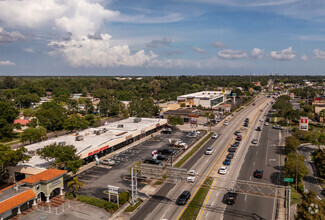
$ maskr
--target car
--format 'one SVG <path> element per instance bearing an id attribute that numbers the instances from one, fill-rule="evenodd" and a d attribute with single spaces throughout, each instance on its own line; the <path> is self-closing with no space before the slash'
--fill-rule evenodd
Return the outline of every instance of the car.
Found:
<path id="1" fill-rule="evenodd" d="M 218 137 L 218 135 L 219 134 L 215 133 L 210 137 L 213 139 L 217 139 Z"/>
<path id="2" fill-rule="evenodd" d="M 260 109 L 261 112 L 263 112 L 263 109 Z"/>
<path id="3" fill-rule="evenodd" d="M 241 131 L 235 131 L 235 133 L 233 134 L 237 135 L 241 135 Z"/>
<path id="4" fill-rule="evenodd" d="M 189 138 L 195 138 L 199 135 L 195 132 L 189 132 L 187 136 Z"/>
<path id="5" fill-rule="evenodd" d="M 248 123 L 244 123 L 243 127 L 244 125 L 244 127 L 248 127 Z"/>
<path id="6" fill-rule="evenodd" d="M 181 205 L 185 205 L 190 197 L 191 195 L 192 194 L 188 191 L 183 191 L 181 195 L 177 198 L 176 203 L 176 204 Z"/>
<path id="7" fill-rule="evenodd" d="M 264 124 L 265 126 L 269 126 L 269 122 L 265 122 Z"/>
<path id="8" fill-rule="evenodd" d="M 263 170 L 258 170 L 258 169 L 254 171 L 253 176 L 257 178 L 262 178 L 263 176 Z"/>
<path id="9" fill-rule="evenodd" d="M 231 161 L 232 160 L 227 158 L 223 161 L 223 165 L 230 165 Z"/>
<path id="10" fill-rule="evenodd" d="M 219 168 L 219 174 L 221 174 L 225 175 L 227 172 L 227 167 L 223 166 Z"/>
<path id="11" fill-rule="evenodd" d="M 252 144 L 257 144 L 258 142 L 258 140 L 257 139 L 253 139 L 252 142 Z"/>
<path id="12" fill-rule="evenodd" d="M 228 126 L 229 124 L 228 120 L 227 122 L 226 120 L 224 123 L 225 126 Z"/>
<path id="13" fill-rule="evenodd" d="M 170 128 L 166 128 L 160 133 L 165 134 L 171 134 L 172 133 L 172 129 Z"/>
<path id="14" fill-rule="evenodd" d="M 168 156 L 163 155 L 161 154 L 157 154 L 156 160 L 157 158 L 157 160 L 168 161 L 169 160 Z"/>
<path id="15" fill-rule="evenodd" d="M 223 200 L 225 204 L 230 205 L 234 205 L 236 201 L 238 194 L 235 190 L 230 190 L 232 191 L 227 192 L 224 197 L 224 200 Z"/>
<path id="16" fill-rule="evenodd" d="M 159 161 L 156 159 L 155 159 L 150 158 L 146 159 L 142 162 L 144 163 L 156 165 L 162 166 L 163 165 L 161 161 Z"/>
<path id="17" fill-rule="evenodd" d="M 215 148 L 209 147 L 208 147 L 205 152 L 206 155 L 211 155 L 213 153 L 214 149 Z"/>
<path id="18" fill-rule="evenodd" d="M 234 140 L 241 141 L 242 140 L 242 136 L 236 136 L 238 137 Z"/>
<path id="19" fill-rule="evenodd" d="M 164 155 L 171 155 L 175 154 L 175 151 L 170 150 L 172 149 L 166 148 L 162 148 L 164 149 L 159 149 L 157 152 Z"/>
<path id="20" fill-rule="evenodd" d="M 197 175 L 196 174 L 195 170 L 189 170 L 188 173 L 189 175 L 193 176 Z"/>
<path id="21" fill-rule="evenodd" d="M 115 165 L 115 161 L 111 159 L 104 159 L 100 161 L 100 163 L 106 165 L 111 165 L 109 166 Z"/>
<path id="22" fill-rule="evenodd" d="M 260 119 L 258 120 L 262 122 L 265 120 L 262 118 Z"/>
<path id="23" fill-rule="evenodd" d="M 246 117 L 245 122 L 249 122 L 249 118 L 247 118 Z"/>
<path id="24" fill-rule="evenodd" d="M 231 152 L 230 151 L 226 157 L 228 159 L 232 159 L 234 157 L 234 153 Z"/>
<path id="25" fill-rule="evenodd" d="M 191 182 L 194 183 L 195 181 L 195 176 L 188 176 L 187 178 L 187 182 Z"/>
<path id="26" fill-rule="evenodd" d="M 233 145 L 238 147 L 240 144 L 239 140 L 238 142 L 237 140 Z"/>
<path id="27" fill-rule="evenodd" d="M 279 130 L 283 130 L 283 127 L 279 125 L 274 125 L 273 128 Z"/>
<path id="28" fill-rule="evenodd" d="M 256 129 L 257 131 L 261 131 L 261 127 L 259 125 Z"/>
<path id="29" fill-rule="evenodd" d="M 253 103 L 253 107 L 254 106 L 257 104 Z"/>
<path id="30" fill-rule="evenodd" d="M 238 147 L 230 147 L 229 149 L 228 147 L 228 152 L 236 152 L 237 148 Z"/>

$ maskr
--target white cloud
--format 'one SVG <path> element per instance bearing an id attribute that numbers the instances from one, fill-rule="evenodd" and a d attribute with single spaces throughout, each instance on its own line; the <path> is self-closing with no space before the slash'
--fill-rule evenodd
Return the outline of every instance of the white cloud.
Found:
<path id="1" fill-rule="evenodd" d="M 35 52 L 33 48 L 24 48 L 24 51 L 28 53 L 34 53 Z"/>
<path id="2" fill-rule="evenodd" d="M 68 63 L 74 67 L 100 67 L 104 68 L 110 66 L 110 67 L 127 66 L 132 67 L 143 66 L 157 57 L 158 56 L 151 51 L 147 54 L 144 50 L 137 51 L 139 52 L 132 53 L 128 45 L 118 45 L 112 46 L 110 42 L 111 36 L 107 34 L 102 34 L 101 36 L 102 40 L 94 39 L 89 39 L 88 37 L 78 40 L 73 39 L 69 41 L 54 41 L 50 42 L 48 46 L 52 47 L 54 49 L 49 54 L 53 56 L 58 55 L 62 56 Z"/>
<path id="3" fill-rule="evenodd" d="M 247 57 L 247 53 L 245 51 L 241 50 L 223 49 L 225 50 L 222 50 L 217 53 L 218 57 L 225 59 L 236 59 L 243 58 Z"/>
<path id="4" fill-rule="evenodd" d="M 222 43 L 218 41 L 214 42 L 212 42 L 211 45 L 217 48 L 227 48 L 225 47 L 227 46 Z"/>
<path id="5" fill-rule="evenodd" d="M 275 60 L 291 60 L 295 58 L 296 56 L 296 52 L 292 50 L 292 47 L 288 47 L 287 49 L 284 49 L 280 51 L 271 51 L 270 53 L 270 57 Z"/>
<path id="6" fill-rule="evenodd" d="M 0 28 L 0 43 L 9 43 L 21 40 L 24 40 L 25 39 L 24 35 L 17 31 L 8 32 L 6 31 L 1 27 Z"/>
<path id="7" fill-rule="evenodd" d="M 16 64 L 8 60 L 4 61 L 1 61 L 0 59 L 0 66 L 11 66 L 16 65 Z"/>
<path id="8" fill-rule="evenodd" d="M 325 59 L 325 51 L 323 51 L 317 48 L 318 49 L 314 49 L 313 52 L 314 55 L 313 58 L 324 59 Z"/>
<path id="9" fill-rule="evenodd" d="M 153 40 L 145 45 L 147 46 L 145 47 L 156 48 L 160 45 L 169 45 L 172 41 L 169 37 L 165 37 L 162 39 L 157 39 Z"/>
<path id="10" fill-rule="evenodd" d="M 200 54 L 207 54 L 207 51 L 201 48 L 196 47 L 192 47 L 192 50 Z"/>
<path id="11" fill-rule="evenodd" d="M 254 48 L 251 52 L 251 57 L 255 59 L 262 59 L 264 54 L 264 51 L 258 48 Z"/>
<path id="12" fill-rule="evenodd" d="M 308 56 L 304 54 L 300 57 L 300 60 L 305 61 L 309 60 L 308 59 Z"/>

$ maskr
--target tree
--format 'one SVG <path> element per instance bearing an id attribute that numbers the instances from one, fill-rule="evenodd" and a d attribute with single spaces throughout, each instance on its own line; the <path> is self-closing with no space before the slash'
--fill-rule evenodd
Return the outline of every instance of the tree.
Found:
<path id="1" fill-rule="evenodd" d="M 40 126 L 41 127 L 29 128 L 28 128 L 21 133 L 20 138 L 22 143 L 26 143 L 24 142 L 29 141 L 31 143 L 41 141 L 46 139 L 46 130 L 45 128 Z"/>
<path id="2" fill-rule="evenodd" d="M 168 123 L 172 125 L 174 127 L 179 124 L 181 125 L 185 124 L 184 123 L 183 119 L 179 116 L 170 116 L 172 115 L 168 116 Z"/>
<path id="3" fill-rule="evenodd" d="M 65 113 L 65 110 L 60 105 L 55 102 L 51 101 L 53 102 L 46 102 L 41 105 L 39 110 L 36 112 L 36 116 L 38 119 L 40 124 L 47 129 L 47 130 L 52 131 L 62 130 L 63 128 L 64 121 L 65 121 L 67 117 Z"/>
<path id="4" fill-rule="evenodd" d="M 129 108 L 128 108 L 130 116 L 143 117 L 150 117 L 154 116 L 158 114 L 160 110 L 159 106 L 155 105 L 152 98 L 142 98 L 144 99 L 133 98 L 129 104 Z"/>
<path id="5" fill-rule="evenodd" d="M 84 118 L 79 116 L 80 115 L 74 114 L 76 115 L 73 115 L 67 119 L 65 121 L 63 126 L 65 130 L 67 130 L 71 131 L 85 129 L 89 126 L 89 122 Z"/>
<path id="6" fill-rule="evenodd" d="M 16 103 L 21 107 L 25 108 L 29 108 L 30 107 L 32 103 L 36 103 L 40 101 L 41 100 L 38 94 L 34 93 L 29 93 L 20 95 L 16 98 L 15 99 Z"/>
<path id="7" fill-rule="evenodd" d="M 12 124 L 17 117 L 19 113 L 19 111 L 15 108 L 13 103 L 12 102 L 8 102 L 0 101 L 0 118 L 4 119 L 10 124 Z"/>
<path id="8" fill-rule="evenodd" d="M 325 177 L 325 150 L 323 149 L 317 149 L 312 153 L 312 157 L 317 170 L 319 176 L 323 178 Z"/>
<path id="9" fill-rule="evenodd" d="M 321 220 L 325 219 L 324 201 L 322 204 L 322 201 L 317 198 L 317 194 L 313 191 L 315 190 L 310 190 L 310 192 L 304 196 L 302 203 L 299 205 L 298 206 L 297 218 L 295 219 L 314 220 Z M 312 203 L 313 204 L 318 206 L 318 212 L 313 214 L 311 213 L 309 209 L 312 207 Z"/>
<path id="10" fill-rule="evenodd" d="M 29 160 L 30 158 L 31 157 L 26 154 L 27 153 L 27 149 L 25 147 L 21 147 L 15 150 L 13 150 L 8 146 L 0 144 L 0 183 L 5 181 L 9 176 L 8 169 L 6 169 L 10 166 L 15 166 L 20 162 L 24 162 Z"/>
<path id="11" fill-rule="evenodd" d="M 95 116 L 92 114 L 87 114 L 87 116 L 86 114 L 84 118 L 88 123 L 88 125 L 92 127 L 95 126 Z"/>
<path id="12" fill-rule="evenodd" d="M 26 108 L 28 109 L 24 109 L 23 114 L 25 117 L 31 117 L 35 116 L 36 111 L 30 108 Z"/>
<path id="13" fill-rule="evenodd" d="M 300 144 L 298 139 L 293 136 L 290 136 L 286 138 L 285 143 L 285 148 L 286 154 L 293 153 L 291 152 L 296 152 L 297 149 Z"/>
<path id="14" fill-rule="evenodd" d="M 79 181 L 78 177 L 74 177 L 72 181 L 70 181 L 67 183 L 67 187 L 71 190 L 72 190 L 72 191 L 75 197 L 75 193 L 77 193 L 79 189 L 82 189 L 83 187 L 83 183 Z"/>
<path id="15" fill-rule="evenodd" d="M 5 119 L 1 118 L 0 119 L 0 140 L 4 140 L 5 141 L 9 140 L 14 136 L 13 131 L 13 125 L 8 123 Z"/>
<path id="16" fill-rule="evenodd" d="M 58 168 L 66 167 L 67 169 L 71 171 L 75 174 L 83 164 L 83 160 L 78 156 L 76 154 L 77 149 L 72 145 L 68 145 L 64 146 L 53 143 L 55 144 L 48 145 L 42 148 L 37 150 L 37 154 L 43 159 L 45 159 L 49 162 L 51 167 Z"/>
<path id="17" fill-rule="evenodd" d="M 304 163 L 305 158 L 304 157 L 304 156 L 298 154 L 298 156 L 295 151 L 294 153 L 292 153 L 288 154 L 287 159 L 285 163 L 284 169 L 286 177 L 291 178 L 296 178 L 296 171 L 297 173 L 297 181 L 298 183 L 301 182 L 302 178 L 308 174 L 309 173 L 307 168 Z"/>

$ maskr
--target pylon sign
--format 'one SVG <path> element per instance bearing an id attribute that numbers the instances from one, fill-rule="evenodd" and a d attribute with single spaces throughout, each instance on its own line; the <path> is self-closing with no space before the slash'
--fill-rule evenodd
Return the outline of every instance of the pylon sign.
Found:
<path id="1" fill-rule="evenodd" d="M 300 130 L 304 130 L 308 131 L 308 117 L 301 117 L 300 119 L 299 128 Z"/>

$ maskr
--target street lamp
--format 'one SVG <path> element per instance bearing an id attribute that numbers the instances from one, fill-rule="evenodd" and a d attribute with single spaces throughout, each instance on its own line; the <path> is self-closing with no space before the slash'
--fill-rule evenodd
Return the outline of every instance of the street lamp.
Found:
<path id="1" fill-rule="evenodd" d="M 295 178 L 296 176 L 295 181 L 295 187 L 297 191 L 297 183 L 298 169 L 298 150 L 296 150 L 296 173 Z"/>

